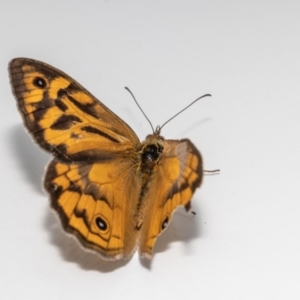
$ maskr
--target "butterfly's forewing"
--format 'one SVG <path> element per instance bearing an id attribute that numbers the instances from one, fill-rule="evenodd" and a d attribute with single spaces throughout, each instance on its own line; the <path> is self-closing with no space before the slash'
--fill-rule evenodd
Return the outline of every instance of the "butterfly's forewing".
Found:
<path id="1" fill-rule="evenodd" d="M 107 161 L 99 163 L 87 164 L 66 164 L 53 160 L 50 164 L 47 171 L 45 181 L 45 187 L 51 196 L 51 205 L 58 212 L 65 230 L 76 235 L 84 246 L 101 254 L 104 259 L 117 259 L 130 257 L 136 249 L 137 234 L 134 225 L 133 213 L 138 202 L 141 184 L 133 165 L 120 160 Z"/>
<path id="2" fill-rule="evenodd" d="M 53 153 L 55 157 L 62 161 L 70 162 L 107 160 L 115 157 L 125 151 L 133 151 L 135 145 L 140 142 L 138 138 L 130 127 L 100 102 L 73 79 L 59 70 L 42 62 L 25 58 L 18 58 L 11 61 L 9 68 L 13 91 L 18 101 L 18 105 L 26 126 L 33 137 L 44 149 Z"/>
<path id="3" fill-rule="evenodd" d="M 171 219 L 173 213 L 178 206 L 183 206 L 189 211 L 192 196 L 196 188 L 201 185 L 203 173 L 202 159 L 198 149 L 187 139 L 178 141 L 170 140 L 164 140 L 164 150 L 160 160 L 153 172 L 154 175 L 148 186 L 148 192 L 145 196 L 145 202 L 148 203 L 143 224 L 141 228 L 139 239 L 139 251 L 142 256 L 151 257 L 156 239 L 160 233 L 164 230 Z"/>

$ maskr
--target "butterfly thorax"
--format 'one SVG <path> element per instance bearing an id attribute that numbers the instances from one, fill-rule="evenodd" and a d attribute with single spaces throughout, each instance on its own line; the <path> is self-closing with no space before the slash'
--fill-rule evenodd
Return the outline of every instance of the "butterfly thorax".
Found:
<path id="1" fill-rule="evenodd" d="M 145 141 L 141 144 L 141 154 L 140 159 L 141 169 L 141 173 L 151 174 L 154 167 L 157 163 L 164 148 L 164 141 L 163 137 L 156 135 L 158 134 L 152 134 L 154 135 L 149 135 L 147 136 Z"/>

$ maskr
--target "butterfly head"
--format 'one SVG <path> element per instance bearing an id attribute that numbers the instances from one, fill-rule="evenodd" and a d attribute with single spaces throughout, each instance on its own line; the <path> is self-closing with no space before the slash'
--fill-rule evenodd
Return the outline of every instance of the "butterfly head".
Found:
<path id="1" fill-rule="evenodd" d="M 146 138 L 145 142 L 143 143 L 147 144 L 151 144 L 156 145 L 163 148 L 164 141 L 164 137 L 160 135 L 162 127 L 158 125 L 154 131 L 153 129 L 153 134 L 149 134 Z"/>

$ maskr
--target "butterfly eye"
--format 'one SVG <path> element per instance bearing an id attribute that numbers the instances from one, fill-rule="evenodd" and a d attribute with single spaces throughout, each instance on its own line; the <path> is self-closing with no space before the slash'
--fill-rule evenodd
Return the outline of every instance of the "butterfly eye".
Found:
<path id="1" fill-rule="evenodd" d="M 33 81 L 33 85 L 37 87 L 37 88 L 41 88 L 41 89 L 46 87 L 46 82 L 44 78 L 39 77 L 35 77 Z"/>
<path id="2" fill-rule="evenodd" d="M 100 217 L 98 216 L 95 221 L 97 226 L 101 231 L 105 231 L 107 228 L 108 227 L 106 222 Z"/>
<path id="3" fill-rule="evenodd" d="M 167 226 L 169 221 L 168 217 L 166 217 L 162 224 L 162 230 L 164 230 Z"/>

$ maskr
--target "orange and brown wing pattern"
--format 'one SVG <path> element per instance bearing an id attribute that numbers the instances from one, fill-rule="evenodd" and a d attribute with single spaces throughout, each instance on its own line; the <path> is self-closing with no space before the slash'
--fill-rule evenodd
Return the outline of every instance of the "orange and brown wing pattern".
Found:
<path id="1" fill-rule="evenodd" d="M 200 153 L 190 140 L 184 139 L 179 141 L 169 140 L 165 140 L 164 149 L 159 163 L 153 171 L 153 175 L 148 187 L 148 192 L 144 199 L 147 204 L 147 209 L 139 237 L 139 251 L 142 256 L 151 257 L 155 242 L 158 236 L 166 227 L 170 221 L 173 213 L 178 206 L 184 206 L 188 211 L 190 208 L 190 202 L 196 188 L 200 186 L 203 176 L 203 172 L 202 159 Z"/>
<path id="2" fill-rule="evenodd" d="M 51 196 L 51 205 L 58 212 L 64 228 L 67 232 L 75 234 L 83 246 L 96 251 L 101 254 L 103 258 L 112 260 L 130 257 L 136 249 L 137 231 L 134 226 L 133 214 L 139 198 L 140 182 L 132 165 L 121 163 L 123 161 L 105 162 L 90 164 L 66 164 L 53 160 L 48 167 L 45 180 L 45 187 Z"/>
<path id="3" fill-rule="evenodd" d="M 183 206 L 188 210 L 195 189 L 200 186 L 203 174 L 202 159 L 200 153 L 189 140 L 163 140 L 159 135 L 160 127 L 142 143 L 130 127 L 73 79 L 61 71 L 40 61 L 24 58 L 18 58 L 11 61 L 9 67 L 12 88 L 26 127 L 41 147 L 53 154 L 55 158 L 48 167 L 44 184 L 51 197 L 51 205 L 59 215 L 65 230 L 77 236 L 82 245 L 101 254 L 104 258 L 113 260 L 130 257 L 138 247 L 141 255 L 151 257 L 156 239 L 170 221 L 173 213 L 178 206 Z"/>
<path id="4" fill-rule="evenodd" d="M 18 58 L 11 61 L 9 67 L 12 88 L 18 102 L 18 106 L 23 117 L 25 125 L 36 141 L 46 150 L 53 153 L 57 159 L 67 162 L 80 161 L 94 161 L 105 160 L 113 158 L 122 152 L 134 150 L 134 146 L 140 141 L 131 128 L 73 79 L 61 71 L 40 61 L 24 58 Z"/>

